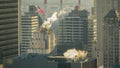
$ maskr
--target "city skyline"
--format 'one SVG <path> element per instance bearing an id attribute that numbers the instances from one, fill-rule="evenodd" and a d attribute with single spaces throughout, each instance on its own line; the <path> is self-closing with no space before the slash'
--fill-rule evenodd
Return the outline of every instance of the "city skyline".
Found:
<path id="1" fill-rule="evenodd" d="M 42 67 L 49 68 L 47 67 L 58 68 L 111 68 L 120 68 L 120 0 L 0 0 L 0 68 L 20 68 L 18 67 L 25 68 L 37 68 Z"/>
<path id="2" fill-rule="evenodd" d="M 28 0 L 23 0 L 21 4 L 21 9 L 22 13 L 23 13 L 28 11 L 28 7 L 26 6 L 31 5 L 41 5 L 39 6 L 45 10 L 45 9 L 44 5 L 45 7 L 44 0 L 36 0 L 32 1 L 34 0 L 30 0 L 26 1 Z M 91 13 L 92 8 L 94 5 L 94 4 L 93 0 L 88 0 L 90 1 L 84 0 L 79 0 L 81 1 L 80 4 L 81 9 L 86 9 Z M 62 0 L 63 6 L 68 6 L 67 7 L 70 5 L 70 6 L 73 10 L 73 7 L 76 7 L 74 6 L 79 5 L 78 0 L 72 1 L 74 0 Z M 51 6 L 55 6 L 59 8 L 60 8 L 60 0 L 51 0 L 53 1 L 49 0 L 45 0 L 47 1 L 47 8 L 49 8 Z M 66 7 L 62 7 L 64 8 Z M 57 11 L 58 11 L 58 10 L 57 9 Z"/>

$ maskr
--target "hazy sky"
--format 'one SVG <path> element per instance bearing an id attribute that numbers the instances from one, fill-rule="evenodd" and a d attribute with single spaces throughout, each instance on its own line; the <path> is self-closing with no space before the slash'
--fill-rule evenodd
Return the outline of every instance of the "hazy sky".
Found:
<path id="1" fill-rule="evenodd" d="M 44 0 L 22 0 L 22 10 L 23 12 L 28 10 L 28 5 L 41 5 L 39 6 L 44 7 Z M 93 0 L 81 0 L 81 6 L 82 10 L 83 8 L 88 10 L 91 11 L 91 7 L 93 7 Z M 66 5 L 74 5 L 72 6 L 78 5 L 78 0 L 63 0 L 63 4 Z M 55 5 L 59 6 L 60 4 L 60 0 L 47 0 L 48 5 Z"/>

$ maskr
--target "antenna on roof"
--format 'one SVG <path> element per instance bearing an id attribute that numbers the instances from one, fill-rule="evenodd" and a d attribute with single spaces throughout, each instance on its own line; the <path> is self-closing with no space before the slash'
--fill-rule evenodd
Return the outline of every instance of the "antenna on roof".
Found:
<path id="1" fill-rule="evenodd" d="M 47 16 L 47 0 L 44 0 L 44 5 L 45 15 L 44 17 L 46 20 Z"/>
<path id="2" fill-rule="evenodd" d="M 80 7 L 81 0 L 78 0 L 78 3 Z"/>
<path id="3" fill-rule="evenodd" d="M 64 9 L 63 8 L 63 2 L 64 1 L 60 0 L 60 10 Z"/>

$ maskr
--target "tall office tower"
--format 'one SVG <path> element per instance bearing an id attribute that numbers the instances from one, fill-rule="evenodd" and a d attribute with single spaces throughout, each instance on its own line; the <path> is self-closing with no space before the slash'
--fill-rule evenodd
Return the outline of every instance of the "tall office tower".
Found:
<path id="1" fill-rule="evenodd" d="M 110 58 L 107 57 L 105 56 L 110 53 L 104 54 L 107 53 L 104 51 L 106 51 L 112 53 L 108 50 L 110 49 L 106 50 L 105 49 L 105 45 L 106 46 L 104 39 L 106 38 L 106 40 L 109 40 L 107 39 L 109 38 L 105 37 L 104 30 L 105 30 L 104 27 L 105 21 L 104 23 L 104 18 L 110 10 L 114 8 L 114 9 L 118 8 L 115 3 L 118 3 L 119 0 L 97 0 L 96 2 L 97 8 L 96 12 L 97 10 L 97 47 L 98 53 L 97 54 L 98 62 L 98 66 L 101 66 L 109 64 L 109 61 L 106 61 Z M 113 59 L 113 60 L 109 60 L 111 61 L 115 61 L 114 60 L 113 58 L 113 56 L 111 59 Z M 116 46 L 114 44 L 110 44 L 112 46 Z M 111 32 L 113 32 L 112 29 Z M 106 48 L 110 48 L 108 47 L 106 47 Z M 107 43 L 108 41 L 105 42 Z M 106 67 L 108 66 L 103 66 Z M 109 43 L 111 43 L 110 41 Z M 113 64 L 112 62 L 111 64 Z"/>
<path id="2" fill-rule="evenodd" d="M 19 13 L 18 15 L 18 12 L 20 4 L 17 3 L 21 3 L 17 1 L 19 0 L 0 0 L 0 49 L 2 49 L 3 61 L 6 60 L 8 59 L 6 58 L 12 58 L 18 55 L 18 49 L 19 39 L 18 41 L 19 37 L 19 22 L 17 22 L 21 20 L 18 18 Z"/>
<path id="3" fill-rule="evenodd" d="M 104 60 L 104 68 L 113 68 L 114 65 L 119 64 L 118 62 L 119 60 L 119 25 L 120 21 L 118 21 L 118 17 L 117 16 L 116 11 L 117 10 L 113 9 L 111 10 L 110 10 L 108 14 L 104 17 L 104 21 L 103 28 L 104 28 L 103 35 L 104 39 L 103 37 L 103 46 L 104 44 L 103 48 L 104 54 L 103 52 Z"/>
<path id="4" fill-rule="evenodd" d="M 92 56 L 93 58 L 97 58 L 97 24 L 96 19 L 97 18 L 93 17 L 93 24 L 92 22 L 93 26 L 93 34 L 92 47 Z"/>
<path id="5" fill-rule="evenodd" d="M 92 53 L 94 53 L 93 50 L 95 47 L 94 48 L 95 44 L 95 40 L 96 36 L 95 34 L 96 32 L 95 27 L 96 25 L 93 18 L 91 17 L 89 18 L 88 19 L 88 43 L 87 50 L 89 53 L 88 52 L 88 57 L 92 57 L 95 58 L 94 54 Z"/>
<path id="6" fill-rule="evenodd" d="M 93 36 L 92 49 L 92 57 L 95 58 L 97 57 L 97 48 L 96 50 L 97 44 L 96 45 L 97 39 L 97 24 L 96 20 L 97 22 L 96 17 L 96 0 L 94 0 L 94 7 L 92 7 L 92 20 L 93 24 L 92 22 L 93 26 Z"/>
<path id="7" fill-rule="evenodd" d="M 81 49 L 79 50 L 83 49 L 86 50 L 88 43 L 88 12 L 85 10 L 83 10 L 79 11 L 79 7 L 77 5 L 74 10 L 67 15 L 68 16 L 63 17 L 63 21 L 62 19 L 61 22 L 59 24 L 59 33 L 58 44 L 57 48 L 59 53 L 60 52 L 62 54 L 64 52 L 68 49 L 72 48 Z"/>
<path id="8" fill-rule="evenodd" d="M 98 62 L 98 66 L 103 66 L 103 61 L 104 63 L 103 58 L 104 58 L 103 55 L 104 51 L 103 50 L 103 44 L 104 46 L 103 41 L 103 36 L 104 38 L 103 33 L 104 28 L 103 30 L 104 19 L 103 19 L 106 14 L 112 9 L 112 4 L 111 6 L 112 0 L 97 0 L 96 3 L 97 8 L 96 6 L 97 10 L 96 8 L 97 16 L 97 46 L 98 54 L 97 52 L 98 56 L 97 54 Z"/>
<path id="9" fill-rule="evenodd" d="M 29 46 L 30 41 L 29 43 L 31 37 L 33 37 L 33 33 L 37 30 L 38 24 L 38 18 L 39 17 L 35 16 L 27 17 L 29 16 L 25 17 L 27 16 L 22 16 L 22 22 L 21 26 L 22 26 L 21 30 L 22 34 L 21 33 L 21 38 L 22 42 L 21 40 L 21 46 L 20 44 L 21 50 L 20 48 L 21 52 L 21 56 L 22 54 L 26 54 L 27 50 Z"/>
<path id="10" fill-rule="evenodd" d="M 91 18 L 92 22 L 93 28 L 92 26 L 93 30 L 93 38 L 92 36 L 93 40 L 91 40 L 92 44 L 92 57 L 95 58 L 97 57 L 97 43 L 96 45 L 97 39 L 97 24 L 96 20 L 97 22 L 96 17 L 96 0 L 94 0 L 94 7 L 92 7 L 92 17 L 91 15 L 92 20 Z M 89 35 L 89 34 L 88 33 L 88 35 Z"/>
<path id="11" fill-rule="evenodd" d="M 21 36 L 21 40 L 20 49 L 21 53 L 19 54 L 23 55 L 27 53 L 27 48 L 28 50 L 30 43 L 29 45 L 30 41 L 30 38 L 33 37 L 33 33 L 36 32 L 39 25 L 39 19 L 40 19 L 37 13 L 35 13 L 36 9 L 35 6 L 29 6 L 29 12 L 26 12 L 24 16 L 22 16 L 21 21 L 21 32 L 22 32 Z"/>
<path id="12" fill-rule="evenodd" d="M 119 54 L 119 58 L 118 56 L 119 59 L 118 61 L 119 63 L 120 66 L 120 45 L 119 47 L 119 52 L 118 50 Z M 120 26 L 119 28 L 119 45 L 120 43 Z M 120 17 L 119 16 L 119 18 L 120 18 Z"/>

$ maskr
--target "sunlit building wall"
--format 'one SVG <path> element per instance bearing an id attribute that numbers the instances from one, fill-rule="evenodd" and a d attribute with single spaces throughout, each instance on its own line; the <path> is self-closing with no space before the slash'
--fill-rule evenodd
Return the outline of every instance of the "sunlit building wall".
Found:
<path id="1" fill-rule="evenodd" d="M 93 57 L 95 55 L 91 54 L 93 53 L 92 49 L 96 47 L 92 47 L 95 46 L 95 44 L 94 46 L 95 42 L 96 34 L 95 36 L 96 30 L 95 31 L 96 28 L 95 27 L 96 25 L 93 18 L 92 17 L 88 19 L 88 42 L 87 51 L 89 52 L 88 55 L 89 57 Z"/>
<path id="2" fill-rule="evenodd" d="M 29 6 L 29 12 L 25 12 L 24 16 L 23 14 L 21 20 L 21 33 L 22 31 L 21 38 L 20 51 L 21 53 L 19 54 L 24 55 L 22 54 L 27 54 L 27 49 L 29 48 L 30 38 L 34 37 L 33 36 L 33 33 L 36 32 L 39 25 L 39 17 L 37 13 L 35 13 L 36 9 L 34 5 L 33 6 Z"/>
<path id="3" fill-rule="evenodd" d="M 28 53 L 33 53 L 33 54 L 52 54 L 53 53 L 55 54 L 55 52 L 52 52 L 56 50 L 56 47 L 55 47 L 56 46 L 56 37 L 55 37 L 55 34 L 51 30 L 47 31 L 45 30 L 45 31 L 41 31 L 41 30 L 40 31 L 39 30 L 37 32 L 34 33 L 33 38 L 32 37 L 30 42 L 30 47 L 29 46 Z M 39 29 L 39 28 L 38 28 Z"/>
<path id="4" fill-rule="evenodd" d="M 21 38 L 22 42 L 21 40 L 21 46 L 20 44 L 21 50 L 20 48 L 21 52 L 21 56 L 22 54 L 26 54 L 27 52 L 27 50 L 29 46 L 30 41 L 29 43 L 31 37 L 33 37 L 33 33 L 36 32 L 38 25 L 38 16 L 28 16 L 30 17 L 26 16 L 22 16 L 22 21 L 21 28 L 22 26 L 21 31 L 22 31 Z"/>

